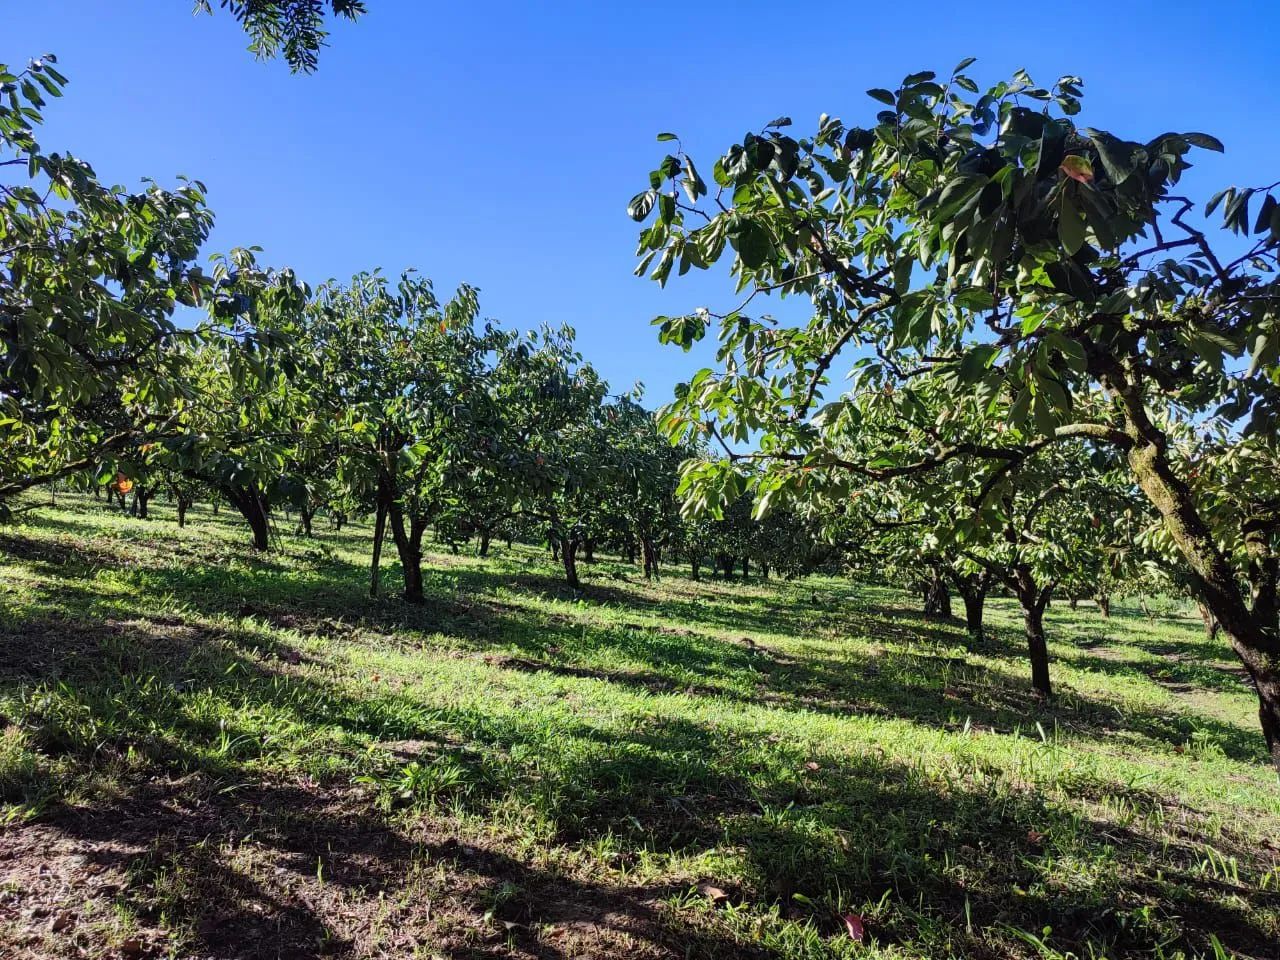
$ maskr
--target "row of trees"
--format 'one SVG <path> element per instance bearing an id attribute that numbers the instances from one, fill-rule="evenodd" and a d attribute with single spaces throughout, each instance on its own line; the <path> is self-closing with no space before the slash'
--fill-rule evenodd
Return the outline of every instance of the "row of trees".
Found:
<path id="1" fill-rule="evenodd" d="M 0 294 L 4 382 L 0 397 L 0 511 L 20 492 L 60 478 L 87 476 L 96 488 L 132 488 L 132 509 L 145 518 L 151 494 L 162 489 L 175 498 L 181 523 L 194 499 L 211 494 L 241 514 L 258 549 L 270 548 L 273 513 L 296 508 L 306 531 L 320 508 L 335 516 L 374 515 L 371 589 L 377 593 L 383 544 L 388 540 L 399 558 L 406 600 L 423 600 L 423 538 L 429 527 L 448 540 L 519 536 L 549 540 L 571 587 L 579 587 L 578 559 L 605 545 L 643 558 L 646 574 L 656 575 L 661 554 L 728 570 L 754 561 L 760 570 L 799 571 L 812 555 L 808 528 L 776 519 L 756 524 L 746 503 L 727 519 L 704 522 L 682 518 L 676 494 L 680 461 L 699 454 L 699 444 L 671 445 L 635 392 L 615 396 L 577 351 L 569 328 L 522 335 L 481 319 L 476 290 L 466 286 L 442 301 L 427 280 L 410 272 L 393 281 L 375 272 L 310 288 L 289 271 L 260 268 L 255 251 L 239 248 L 205 271 L 198 261 L 213 218 L 195 181 L 170 191 L 149 183 L 140 193 L 102 185 L 85 162 L 41 149 L 34 134 L 47 98 L 61 96 L 65 80 L 49 56 L 16 73 L 0 67 L 0 169 L 6 177 L 0 214 L 4 274 Z"/>
<path id="2" fill-rule="evenodd" d="M 733 145 L 711 166 L 711 187 L 672 133 L 659 138 L 674 144 L 628 212 L 642 222 L 640 270 L 659 280 L 726 259 L 746 298 L 731 310 L 658 318 L 661 339 L 687 347 L 718 327 L 719 368 L 698 372 L 666 413 L 671 436 L 709 435 L 720 449 L 717 463 L 689 466 L 690 497 L 708 506 L 748 488 L 774 503 L 848 502 L 850 484 L 872 482 L 892 491 L 880 513 L 885 523 L 924 525 L 961 575 L 1003 579 L 1023 602 L 1033 662 L 1041 660 L 1039 618 L 1054 589 L 1068 589 L 1079 563 L 1058 564 L 1083 550 L 1105 572 L 1130 531 L 1113 523 L 1158 520 L 1142 537 L 1174 582 L 1186 585 L 1229 641 L 1258 692 L 1260 721 L 1272 758 L 1280 769 L 1280 477 L 1276 427 L 1280 404 L 1280 206 L 1273 185 L 1225 188 L 1200 204 L 1179 189 L 1194 150 L 1222 151 L 1222 144 L 1202 132 L 1168 132 L 1132 139 L 1080 125 L 1082 81 L 1069 75 L 1042 87 L 1023 72 L 984 90 L 967 73 L 969 59 L 945 77 L 922 71 L 869 94 L 881 107 L 861 127 L 824 115 L 811 135 L 792 138 L 782 117 Z M 807 297 L 813 319 L 792 327 L 749 312 L 753 300 L 770 295 Z M 829 373 L 840 364 L 851 372 L 850 392 L 828 398 Z M 1037 686 L 1047 690 L 1047 674 L 1037 666 Z"/>

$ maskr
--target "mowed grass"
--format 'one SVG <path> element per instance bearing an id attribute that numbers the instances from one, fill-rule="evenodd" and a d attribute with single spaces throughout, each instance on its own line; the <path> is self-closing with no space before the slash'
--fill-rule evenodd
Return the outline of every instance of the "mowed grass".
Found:
<path id="1" fill-rule="evenodd" d="M 1280 786 L 1266 764 L 1252 696 L 1220 642 L 1209 642 L 1183 609 L 1148 619 L 1123 607 L 1110 619 L 1055 603 L 1048 617 L 1058 698 L 1046 705 L 1030 696 L 1014 605 L 993 600 L 987 640 L 973 645 L 959 625 L 923 621 L 912 596 L 836 577 L 762 583 L 693 582 L 673 566 L 657 584 L 609 558 L 588 566 L 583 596 L 563 590 L 544 550 L 518 545 L 486 559 L 440 551 L 429 557 L 426 607 L 367 598 L 368 527 L 359 524 L 303 540 L 281 518 L 275 550 L 254 556 L 237 518 L 198 507 L 182 531 L 162 501 L 150 522 L 123 517 L 88 498 L 61 497 L 0 531 L 0 955 L 6 957 L 1070 957 L 1280 957 Z M 850 936 L 843 914 L 863 918 L 864 940 Z"/>

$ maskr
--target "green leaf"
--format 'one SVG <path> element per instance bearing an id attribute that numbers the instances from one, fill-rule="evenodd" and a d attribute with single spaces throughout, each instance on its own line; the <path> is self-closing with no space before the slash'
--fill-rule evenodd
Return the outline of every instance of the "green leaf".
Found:
<path id="1" fill-rule="evenodd" d="M 1222 142 L 1215 137 L 1207 134 L 1197 132 L 1181 133 L 1182 138 L 1192 145 L 1205 149 L 1221 153 L 1225 152 L 1225 148 Z"/>
<path id="2" fill-rule="evenodd" d="M 654 190 L 648 190 L 634 196 L 628 205 L 627 214 L 630 218 L 638 222 L 643 221 L 652 210 L 659 194 Z"/>
<path id="3" fill-rule="evenodd" d="M 896 99 L 894 95 L 891 91 L 881 88 L 874 88 L 866 91 L 867 95 L 880 102 L 890 106 L 896 106 Z"/>
<path id="4" fill-rule="evenodd" d="M 656 139 L 660 142 L 672 141 L 678 139 L 676 134 L 668 132 L 658 133 Z"/>
<path id="5" fill-rule="evenodd" d="M 744 266 L 752 270 L 759 269 L 769 258 L 772 252 L 772 244 L 767 231 L 755 221 L 747 220 L 742 223 L 734 245 Z"/>
<path id="6" fill-rule="evenodd" d="M 1081 131 L 1091 140 L 1098 152 L 1104 168 L 1112 182 L 1118 185 L 1123 183 L 1133 174 L 1137 167 L 1137 152 L 1141 149 L 1140 145 L 1120 140 L 1108 133 L 1090 128 L 1085 128 Z"/>
<path id="7" fill-rule="evenodd" d="M 1060 196 L 1060 209 L 1058 227 L 1059 239 L 1068 255 L 1073 256 L 1083 247 L 1086 241 L 1086 234 L 1085 225 L 1078 210 L 1071 198 L 1071 193 L 1070 189 L 1064 189 Z"/>

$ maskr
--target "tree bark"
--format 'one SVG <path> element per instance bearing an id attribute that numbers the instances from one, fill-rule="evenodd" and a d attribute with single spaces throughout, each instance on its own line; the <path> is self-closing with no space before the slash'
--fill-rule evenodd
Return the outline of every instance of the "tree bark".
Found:
<path id="1" fill-rule="evenodd" d="M 944 579 L 939 569 L 935 566 L 931 569 L 930 576 L 924 587 L 924 613 L 926 617 L 944 619 L 950 619 L 952 615 L 951 598 Z"/>
<path id="2" fill-rule="evenodd" d="M 1280 773 L 1280 625 L 1275 614 L 1276 578 L 1260 591 L 1255 588 L 1252 608 L 1230 562 L 1217 546 L 1213 533 L 1201 515 L 1189 486 L 1177 474 L 1168 455 L 1168 437 L 1148 416 L 1140 389 L 1122 368 L 1103 352 L 1086 344 L 1091 369 L 1105 388 L 1121 402 L 1125 418 L 1126 457 L 1138 484 L 1162 517 L 1166 528 L 1187 562 L 1192 594 L 1210 610 L 1253 682 L 1259 701 L 1259 719 L 1273 767 Z M 1245 529 L 1246 548 L 1252 554 L 1259 541 L 1250 541 L 1250 531 Z"/>
<path id="3" fill-rule="evenodd" d="M 658 563 L 656 547 L 650 537 L 643 535 L 641 539 L 644 575 L 646 579 L 656 579 L 658 575 Z"/>
<path id="4" fill-rule="evenodd" d="M 1042 589 L 1036 584 L 1029 568 L 1024 565 L 1015 570 L 1012 584 L 1022 609 L 1032 675 L 1032 687 L 1046 697 L 1052 696 L 1047 646 L 1043 625 L 1043 614 L 1052 593 L 1052 585 Z"/>
<path id="5" fill-rule="evenodd" d="M 381 500 L 377 503 L 374 532 L 370 574 L 370 597 L 375 598 L 379 595 L 380 561 L 385 534 L 387 513 L 385 504 Z"/>
<path id="6" fill-rule="evenodd" d="M 560 551 L 562 558 L 566 581 L 569 587 L 576 591 L 580 589 L 580 581 L 577 569 L 577 552 L 581 543 L 576 537 L 570 536 L 562 543 Z"/>
<path id="7" fill-rule="evenodd" d="M 315 508 L 311 506 L 305 506 L 300 509 L 300 516 L 304 538 L 313 538 L 312 522 L 315 514 Z"/>
<path id="8" fill-rule="evenodd" d="M 1210 641 L 1216 640 L 1219 630 L 1219 624 L 1208 606 L 1202 602 L 1197 602 L 1197 607 L 1203 623 L 1205 632 L 1206 639 Z"/>
<path id="9" fill-rule="evenodd" d="M 226 485 L 222 487 L 223 492 L 248 523 L 253 535 L 253 548 L 265 552 L 269 547 L 269 522 L 268 503 L 256 486 L 250 484 L 245 486 L 236 486 Z"/>
<path id="10" fill-rule="evenodd" d="M 1095 596 L 1095 601 L 1099 610 L 1104 618 L 1110 618 L 1111 610 L 1110 596 L 1104 593 L 1100 593 Z"/>
<path id="11" fill-rule="evenodd" d="M 478 555 L 481 557 L 486 557 L 489 555 L 491 536 L 489 532 L 485 531 L 480 534 L 478 544 Z"/>
<path id="12" fill-rule="evenodd" d="M 422 556 L 421 545 L 426 526 L 425 519 L 415 514 L 410 516 L 407 528 L 403 510 L 395 499 L 391 498 L 387 506 L 388 519 L 401 564 L 403 580 L 403 598 L 407 603 L 420 604 L 424 602 L 423 579 L 421 565 Z"/>
<path id="13" fill-rule="evenodd" d="M 691 579 L 696 582 L 700 581 L 700 562 L 697 556 L 690 557 L 691 571 Z"/>

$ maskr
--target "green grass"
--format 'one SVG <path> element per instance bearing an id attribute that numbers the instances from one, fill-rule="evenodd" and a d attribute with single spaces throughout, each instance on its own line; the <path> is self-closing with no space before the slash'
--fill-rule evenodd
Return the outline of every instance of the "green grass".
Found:
<path id="1" fill-rule="evenodd" d="M 236 519 L 197 508 L 181 531 L 162 502 L 151 522 L 123 518 L 91 500 L 63 497 L 0 532 L 0 940 L 20 957 L 79 956 L 838 957 L 1274 957 L 1280 940 L 1280 788 L 1265 759 L 1251 694 L 1219 645 L 1178 609 L 1150 621 L 1123 607 L 1112 619 L 1055 604 L 1048 618 L 1058 698 L 1043 705 L 1030 696 L 1013 604 L 994 600 L 988 640 L 973 646 L 959 625 L 924 622 L 905 593 L 839 579 L 696 584 L 674 568 L 656 585 L 611 559 L 588 566 L 585 595 L 566 593 L 544 552 L 520 546 L 489 558 L 432 554 L 425 608 L 366 598 L 367 526 L 301 539 L 284 532 L 271 555 L 254 556 Z M 838 915 L 864 915 L 868 938 L 854 943 Z"/>

